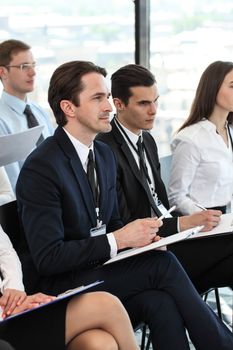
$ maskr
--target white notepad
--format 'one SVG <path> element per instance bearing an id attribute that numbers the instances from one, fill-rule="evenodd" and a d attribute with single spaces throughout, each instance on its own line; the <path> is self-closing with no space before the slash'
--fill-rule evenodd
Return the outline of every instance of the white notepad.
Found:
<path id="1" fill-rule="evenodd" d="M 203 227 L 204 226 L 197 226 L 197 227 L 183 231 L 179 233 L 163 238 L 156 242 L 154 242 L 146 246 L 138 248 L 133 248 L 122 252 L 118 254 L 113 258 L 105 262 L 104 264 L 107 264 L 119 261 L 123 259 L 128 258 L 135 255 L 141 254 L 148 251 L 172 244 L 186 239 L 200 231 Z"/>

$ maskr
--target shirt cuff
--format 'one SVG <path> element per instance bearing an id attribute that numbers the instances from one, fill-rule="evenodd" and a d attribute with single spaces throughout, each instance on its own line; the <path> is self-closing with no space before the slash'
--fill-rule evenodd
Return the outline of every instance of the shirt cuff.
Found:
<path id="1" fill-rule="evenodd" d="M 110 257 L 112 258 L 116 256 L 117 254 L 117 245 L 116 240 L 113 234 L 114 233 L 109 233 L 108 232 L 107 237 L 110 247 Z"/>
<path id="2" fill-rule="evenodd" d="M 177 219 L 177 232 L 180 232 L 180 227 L 179 216 Z"/>

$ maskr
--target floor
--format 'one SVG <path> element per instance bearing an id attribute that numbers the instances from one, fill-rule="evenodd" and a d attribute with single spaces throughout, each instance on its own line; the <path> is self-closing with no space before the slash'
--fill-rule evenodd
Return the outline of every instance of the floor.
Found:
<path id="1" fill-rule="evenodd" d="M 227 326 L 232 330 L 233 320 L 233 309 L 232 311 L 233 303 L 233 291 L 228 288 L 221 288 L 219 289 L 220 299 L 221 309 L 223 317 L 223 319 Z M 207 302 L 214 311 L 217 312 L 216 308 L 215 297 L 214 292 L 210 292 L 207 299 Z M 136 335 L 138 341 L 139 346 L 141 343 L 141 332 L 137 330 Z M 195 349 L 191 342 L 190 343 L 190 350 L 195 350 Z M 153 350 L 152 346 L 150 346 L 148 350 Z"/>

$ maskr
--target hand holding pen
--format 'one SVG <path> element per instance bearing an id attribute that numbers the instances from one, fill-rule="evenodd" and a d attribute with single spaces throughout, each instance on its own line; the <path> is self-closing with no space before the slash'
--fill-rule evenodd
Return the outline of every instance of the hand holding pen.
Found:
<path id="1" fill-rule="evenodd" d="M 197 203 L 195 203 L 195 206 L 201 209 L 202 211 L 190 215 L 191 220 L 192 218 L 193 224 L 194 226 L 203 225 L 204 225 L 204 228 L 201 230 L 204 231 L 209 231 L 218 225 L 221 219 L 222 212 L 218 210 L 208 209 L 201 205 Z"/>

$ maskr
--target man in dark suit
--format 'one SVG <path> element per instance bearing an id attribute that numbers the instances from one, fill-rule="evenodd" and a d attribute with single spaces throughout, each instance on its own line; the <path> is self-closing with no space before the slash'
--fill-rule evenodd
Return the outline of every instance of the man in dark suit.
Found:
<path id="1" fill-rule="evenodd" d="M 53 136 L 45 140 L 27 159 L 20 174 L 17 186 L 17 197 L 20 215 L 26 238 L 25 244 L 20 253 L 24 273 L 26 289 L 30 287 L 29 270 L 33 267 L 34 273 L 38 275 L 37 288 L 54 294 L 97 280 L 105 281 L 94 290 L 102 289 L 114 294 L 120 298 L 125 306 L 134 325 L 144 321 L 150 326 L 153 346 L 161 350 L 189 349 L 185 328 L 189 331 L 190 336 L 197 349 L 233 349 L 233 335 L 201 299 L 181 266 L 171 252 L 152 251 L 111 264 L 102 264 L 123 249 L 144 246 L 158 239 L 157 232 L 161 222 L 153 218 L 140 219 L 123 226 L 118 213 L 116 187 L 116 166 L 114 156 L 110 148 L 102 142 L 93 141 L 98 133 L 110 131 L 109 114 L 112 108 L 108 100 L 109 94 L 105 78 L 107 71 L 89 62 L 73 61 L 62 65 L 56 69 L 51 78 L 48 96 L 50 105 L 55 115 L 58 126 Z"/>
<path id="2" fill-rule="evenodd" d="M 152 73 L 142 66 L 131 64 L 121 68 L 112 75 L 112 95 L 116 110 L 116 117 L 111 121 L 112 129 L 110 133 L 100 134 L 97 138 L 110 146 L 115 155 L 117 163 L 117 189 L 120 214 L 124 224 L 128 223 L 137 218 L 143 218 L 151 216 L 160 216 L 169 206 L 166 190 L 160 175 L 160 166 L 157 147 L 154 139 L 148 131 L 153 127 L 156 114 L 159 95 L 155 78 Z M 168 248 L 177 256 L 191 279 L 201 293 L 212 287 L 233 286 L 233 271 L 230 267 L 233 263 L 233 250 L 232 237 L 229 235 L 199 240 L 185 241 L 172 245 Z M 173 217 L 164 219 L 163 225 L 159 231 L 160 236 L 166 236 L 176 233 L 178 229 L 183 230 L 198 225 L 205 225 L 204 230 L 208 231 L 219 223 L 221 212 L 214 210 L 206 210 L 189 216 Z M 138 150 L 136 143 L 140 134 L 143 141 L 145 163 L 146 181 L 144 181 L 140 166 Z"/>

